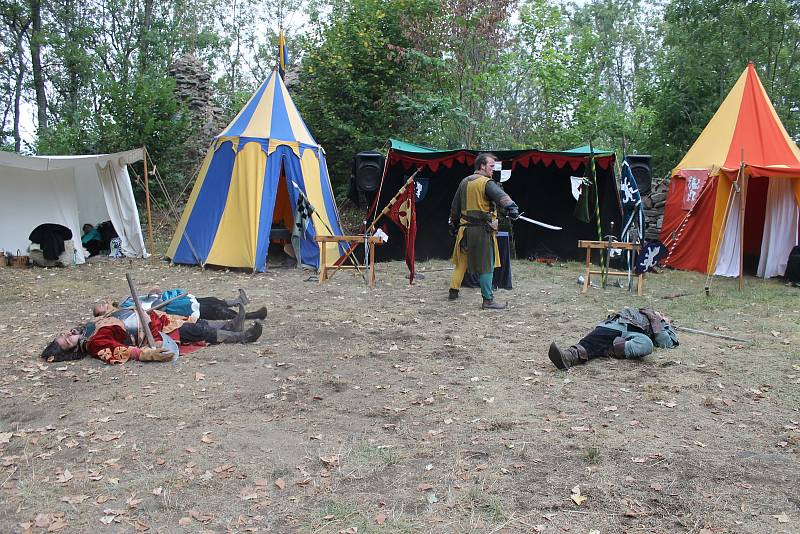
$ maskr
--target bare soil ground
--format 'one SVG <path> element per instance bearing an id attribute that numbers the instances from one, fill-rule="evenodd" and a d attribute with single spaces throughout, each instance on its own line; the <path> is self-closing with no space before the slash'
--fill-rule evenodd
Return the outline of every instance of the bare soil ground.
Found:
<path id="1" fill-rule="evenodd" d="M 800 357 L 800 291 L 777 282 L 747 278 L 744 292 L 736 291 L 736 281 L 714 280 L 709 297 L 703 293 L 704 276 L 676 271 L 649 276 L 644 299 L 617 288 L 593 289 L 581 296 L 576 280 L 583 267 L 575 263 L 548 265 L 514 261 L 514 291 L 497 293 L 511 305 L 506 312 L 481 312 L 479 290 L 464 290 L 456 304 L 445 300 L 450 272 L 445 261 L 418 264 L 426 278 L 408 287 L 404 263 L 379 264 L 378 287 L 372 291 L 346 272 L 322 287 L 300 270 L 277 270 L 255 275 L 124 261 L 57 270 L 0 270 L 0 532 L 356 532 L 787 533 L 800 531 Z M 96 298 L 125 295 L 124 272 L 130 271 L 139 287 L 185 287 L 200 296 L 233 296 L 237 287 L 246 288 L 254 304 L 270 308 L 264 336 L 256 344 L 211 346 L 171 364 L 105 365 L 93 359 L 51 365 L 38 359 L 43 346 L 59 332 L 87 318 Z M 683 325 L 751 339 L 745 344 L 682 332 L 680 348 L 657 351 L 641 361 L 597 360 L 565 372 L 555 370 L 545 355 L 550 341 L 575 342 L 610 312 L 625 305 L 653 305 Z"/>

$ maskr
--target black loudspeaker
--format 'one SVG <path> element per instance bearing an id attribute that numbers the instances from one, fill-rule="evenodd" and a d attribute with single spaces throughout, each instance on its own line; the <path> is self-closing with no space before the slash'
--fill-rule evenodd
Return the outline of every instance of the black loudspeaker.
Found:
<path id="1" fill-rule="evenodd" d="M 651 161 L 652 157 L 649 155 L 630 155 L 625 158 L 629 164 L 633 175 L 636 181 L 641 195 L 644 196 L 650 193 L 652 185 L 652 172 Z"/>
<path id="2" fill-rule="evenodd" d="M 374 151 L 359 152 L 353 159 L 353 170 L 352 172 L 355 189 L 359 192 L 369 193 L 374 192 L 378 189 L 384 169 L 385 158 L 381 153 Z"/>
<path id="3" fill-rule="evenodd" d="M 800 287 L 800 245 L 794 247 L 791 251 L 787 261 L 787 265 L 784 276 L 789 281 Z"/>

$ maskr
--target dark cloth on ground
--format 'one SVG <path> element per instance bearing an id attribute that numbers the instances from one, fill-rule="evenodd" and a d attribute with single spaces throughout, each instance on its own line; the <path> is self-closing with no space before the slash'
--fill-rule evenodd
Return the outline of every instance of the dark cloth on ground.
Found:
<path id="1" fill-rule="evenodd" d="M 209 320 L 229 320 L 235 318 L 238 313 L 228 306 L 225 300 L 214 297 L 198 297 L 196 299 L 199 304 L 200 317 Z"/>
<path id="2" fill-rule="evenodd" d="M 64 242 L 73 238 L 72 231 L 68 228 L 59 224 L 49 223 L 38 225 L 28 237 L 31 242 L 39 244 L 46 260 L 58 260 L 60 255 L 64 252 L 65 248 Z"/>

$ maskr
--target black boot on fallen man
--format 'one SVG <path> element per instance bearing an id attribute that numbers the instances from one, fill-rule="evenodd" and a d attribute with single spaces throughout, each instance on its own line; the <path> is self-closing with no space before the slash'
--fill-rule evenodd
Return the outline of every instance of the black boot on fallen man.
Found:
<path id="1" fill-rule="evenodd" d="M 245 321 L 246 317 L 245 308 L 243 304 L 239 304 L 237 316 L 224 324 L 221 329 L 223 330 L 235 332 L 240 332 L 244 331 Z"/>
<path id="2" fill-rule="evenodd" d="M 260 322 L 254 322 L 249 329 L 242 332 L 234 332 L 223 330 L 217 330 L 217 339 L 219 343 L 248 343 L 256 341 L 261 336 L 263 328 Z"/>
<path id="3" fill-rule="evenodd" d="M 267 307 L 262 307 L 255 311 L 245 313 L 245 318 L 249 320 L 262 320 L 266 318 L 268 314 Z"/>

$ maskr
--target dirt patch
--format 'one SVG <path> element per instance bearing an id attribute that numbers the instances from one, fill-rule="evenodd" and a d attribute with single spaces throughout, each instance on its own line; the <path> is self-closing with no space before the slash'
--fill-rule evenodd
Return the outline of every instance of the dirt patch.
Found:
<path id="1" fill-rule="evenodd" d="M 673 271 L 648 277 L 644 299 L 615 288 L 578 293 L 579 264 L 547 266 L 520 261 L 513 264 L 515 290 L 497 294 L 511 305 L 507 312 L 481 312 L 478 290 L 463 290 L 458 302 L 447 302 L 448 269 L 445 261 L 419 264 L 426 277 L 409 288 L 403 262 L 380 264 L 374 291 L 343 273 L 322 287 L 299 270 L 277 270 L 255 275 L 126 261 L 61 270 L 0 270 L 0 532 L 203 532 L 421 532 L 738 532 L 789 533 L 800 529 L 800 503 L 791 488 L 800 477 L 800 292 L 776 282 L 750 279 L 739 293 L 735 281 L 714 280 L 710 296 L 704 295 L 705 276 Z M 59 364 L 42 363 L 37 354 L 54 335 L 86 318 L 95 299 L 124 296 L 124 272 L 130 271 L 139 286 L 183 287 L 200 296 L 232 296 L 239 287 L 246 288 L 254 304 L 270 308 L 264 337 L 255 344 L 210 346 L 173 364 L 128 364 L 114 367 L 89 359 Z M 572 344 L 615 308 L 635 304 L 656 306 L 684 325 L 753 340 L 748 344 L 683 333 L 675 350 L 660 350 L 640 361 L 597 360 L 565 372 L 555 371 L 545 354 L 551 340 Z"/>

